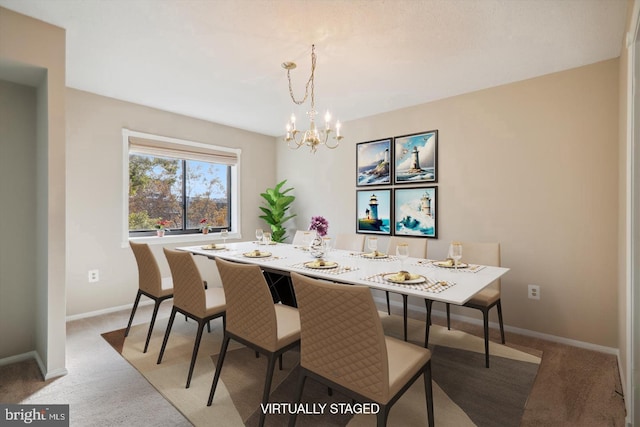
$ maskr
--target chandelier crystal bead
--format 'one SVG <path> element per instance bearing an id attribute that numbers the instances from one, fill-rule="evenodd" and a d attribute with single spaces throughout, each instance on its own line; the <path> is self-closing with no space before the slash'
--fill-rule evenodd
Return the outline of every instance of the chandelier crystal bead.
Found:
<path id="1" fill-rule="evenodd" d="M 340 133 L 341 128 L 341 124 L 339 120 L 332 126 L 331 119 L 331 115 L 328 110 L 324 115 L 325 124 L 323 129 L 318 129 L 315 123 L 315 116 L 318 114 L 315 108 L 315 102 L 314 83 L 316 63 L 315 45 L 312 45 L 311 63 L 311 74 L 305 86 L 305 96 L 300 100 L 296 100 L 293 92 L 290 74 L 291 70 L 296 69 L 296 64 L 292 62 L 283 62 L 282 67 L 286 69 L 289 86 L 289 91 L 292 101 L 297 105 L 301 105 L 306 101 L 310 94 L 310 109 L 307 113 L 309 120 L 309 126 L 308 130 L 298 130 L 296 127 L 296 116 L 292 114 L 289 121 L 286 126 L 286 135 L 284 139 L 290 149 L 297 149 L 303 146 L 308 146 L 311 152 L 315 153 L 320 145 L 323 145 L 330 149 L 335 149 L 343 137 Z"/>

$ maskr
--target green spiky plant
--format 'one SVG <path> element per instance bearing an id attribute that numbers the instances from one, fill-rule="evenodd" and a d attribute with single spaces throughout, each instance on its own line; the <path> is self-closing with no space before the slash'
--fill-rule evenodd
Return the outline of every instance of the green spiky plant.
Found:
<path id="1" fill-rule="evenodd" d="M 264 215 L 259 216 L 270 226 L 272 233 L 272 241 L 281 243 L 287 238 L 286 234 L 286 230 L 282 224 L 296 216 L 296 214 L 287 215 L 287 211 L 289 210 L 291 203 L 295 200 L 295 196 L 287 195 L 294 188 L 288 188 L 283 191 L 280 190 L 286 182 L 284 179 L 273 188 L 268 188 L 261 195 L 266 201 L 266 207 L 262 206 L 260 208 Z"/>

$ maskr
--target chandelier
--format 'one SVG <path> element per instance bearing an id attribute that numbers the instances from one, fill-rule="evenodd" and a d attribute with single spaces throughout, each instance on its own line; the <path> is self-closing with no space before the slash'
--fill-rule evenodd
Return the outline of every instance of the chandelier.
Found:
<path id="1" fill-rule="evenodd" d="M 318 146 L 324 145 L 328 148 L 332 149 L 336 148 L 343 137 L 340 133 L 341 124 L 338 120 L 335 124 L 335 136 L 331 123 L 331 114 L 327 111 L 325 115 L 325 125 L 323 129 L 318 129 L 315 123 L 315 117 L 318 113 L 315 109 L 314 81 L 316 62 L 315 45 L 312 45 L 311 64 L 311 74 L 305 86 L 305 96 L 300 100 L 296 100 L 292 88 L 290 73 L 297 65 L 293 62 L 283 62 L 282 67 L 286 69 L 289 86 L 289 92 L 292 100 L 296 105 L 301 105 L 308 99 L 310 89 L 311 108 L 307 113 L 309 120 L 309 129 L 304 131 L 296 129 L 296 116 L 292 114 L 289 122 L 286 126 L 286 136 L 284 139 L 290 149 L 297 149 L 303 146 L 309 146 L 312 153 L 316 152 Z"/>

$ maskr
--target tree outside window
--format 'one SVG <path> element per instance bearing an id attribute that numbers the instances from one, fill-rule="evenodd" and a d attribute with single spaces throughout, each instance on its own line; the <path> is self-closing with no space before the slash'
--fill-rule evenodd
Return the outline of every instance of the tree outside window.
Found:
<path id="1" fill-rule="evenodd" d="M 230 166 L 226 165 L 201 161 L 137 154 L 129 154 L 129 233 L 140 234 L 153 231 L 158 221 L 167 219 L 170 224 L 167 228 L 178 233 L 196 233 L 201 220 L 205 218 L 213 225 L 214 229 L 230 228 Z"/>

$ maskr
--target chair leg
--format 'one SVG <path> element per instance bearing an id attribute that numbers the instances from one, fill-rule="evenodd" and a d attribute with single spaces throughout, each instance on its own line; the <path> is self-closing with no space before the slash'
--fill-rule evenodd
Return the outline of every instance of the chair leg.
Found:
<path id="1" fill-rule="evenodd" d="M 446 307 L 447 323 L 447 329 L 450 330 L 450 304 L 448 303 L 446 303 Z"/>
<path id="2" fill-rule="evenodd" d="M 140 290 L 138 290 L 137 294 L 132 310 L 128 324 L 127 328 L 126 328 L 124 336 L 127 337 L 134 317 L 136 311 L 142 294 Z"/>
<path id="3" fill-rule="evenodd" d="M 502 344 L 505 344 L 505 338 L 503 320 L 501 304 L 501 300 L 498 300 L 497 305 L 497 310 L 499 319 L 499 323 L 501 336 L 501 340 Z"/>
<path id="4" fill-rule="evenodd" d="M 431 300 L 425 299 L 426 313 L 427 311 L 425 326 L 425 342 L 424 347 L 428 348 L 429 335 L 431 323 L 431 315 L 433 300 Z"/>
<path id="5" fill-rule="evenodd" d="M 186 388 L 189 388 L 198 352 L 205 324 L 207 322 L 202 319 L 198 319 L 198 329 L 195 342 L 189 370 L 188 376 L 186 384 Z"/>
<path id="6" fill-rule="evenodd" d="M 296 394 L 296 398 L 295 400 L 296 406 L 301 402 L 301 398 L 306 378 L 305 374 L 301 373 L 298 377 L 298 381 Z M 289 420 L 289 427 L 294 427 L 296 422 L 297 411 L 292 411 Z"/>
<path id="7" fill-rule="evenodd" d="M 230 337 L 225 334 L 222 344 L 220 352 L 217 363 L 216 370 L 212 384 L 207 406 L 211 406 L 220 376 L 224 360 L 227 350 L 230 339 Z"/>
<path id="8" fill-rule="evenodd" d="M 386 297 L 387 309 L 388 315 L 391 315 L 390 308 L 390 295 L 389 291 L 386 291 Z"/>
<path id="9" fill-rule="evenodd" d="M 211 331 L 210 321 L 207 322 L 207 328 L 209 334 Z"/>
<path id="10" fill-rule="evenodd" d="M 170 333 L 177 311 L 175 307 L 175 305 L 172 310 L 172 312 L 170 318 L 165 334 L 159 355 L 157 362 L 157 364 L 160 364 L 162 360 L 164 352 Z"/>
<path id="11" fill-rule="evenodd" d="M 278 361 L 279 359 L 279 370 L 283 371 L 283 354 L 282 352 L 279 356 Z"/>
<path id="12" fill-rule="evenodd" d="M 402 296 L 403 298 L 403 312 L 404 320 L 403 318 L 404 334 L 404 341 L 407 341 L 408 337 L 407 331 L 407 327 L 408 307 L 408 296 L 403 294 Z"/>
<path id="13" fill-rule="evenodd" d="M 146 340 L 144 348 L 143 353 L 146 353 L 148 348 L 154 325 L 160 304 L 161 304 L 162 300 L 158 299 L 155 300 L 154 308 Z"/>
<path id="14" fill-rule="evenodd" d="M 380 405 L 380 409 L 377 415 L 377 427 L 385 427 L 387 424 L 389 409 L 387 405 Z"/>
<path id="15" fill-rule="evenodd" d="M 489 338 L 488 315 L 488 309 L 484 308 L 482 310 L 483 315 L 484 333 L 485 355 L 486 364 L 486 368 L 489 368 Z"/>
<path id="16" fill-rule="evenodd" d="M 434 427 L 434 417 L 432 385 L 431 362 L 430 360 L 426 366 L 424 372 L 425 392 L 427 408 L 428 418 L 428 424 L 430 427 Z"/>
<path id="17" fill-rule="evenodd" d="M 259 427 L 263 427 L 264 425 L 266 414 L 262 408 L 266 407 L 269 397 L 275 365 L 276 359 L 276 353 L 270 353 L 268 359 L 268 367 L 265 382 L 262 401 L 263 406 L 261 407 L 259 423 Z"/>

